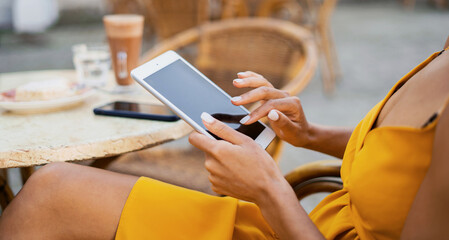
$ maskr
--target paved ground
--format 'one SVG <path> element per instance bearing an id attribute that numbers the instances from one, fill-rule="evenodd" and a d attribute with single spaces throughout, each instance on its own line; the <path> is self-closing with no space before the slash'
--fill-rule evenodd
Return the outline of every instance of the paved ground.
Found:
<path id="1" fill-rule="evenodd" d="M 338 84 L 335 94 L 328 96 L 324 95 L 321 89 L 322 85 L 317 74 L 309 86 L 300 95 L 308 120 L 317 123 L 344 126 L 355 126 L 372 107 L 383 98 L 396 81 L 432 53 L 441 49 L 449 33 L 449 11 L 439 10 L 420 2 L 413 11 L 403 9 L 396 1 L 343 1 L 338 6 L 333 18 L 332 25 L 343 74 L 343 78 Z M 97 17 L 90 17 L 84 22 L 93 22 L 93 24 L 72 24 L 68 22 L 52 28 L 48 33 L 28 38 L 21 37 L 8 33 L 0 33 L 0 72 L 6 72 L 45 69 L 57 69 L 72 68 L 70 46 L 76 43 L 104 41 L 104 34 L 101 23 Z M 280 165 L 281 169 L 285 174 L 296 166 L 310 161 L 329 158 L 328 156 L 302 149 L 286 146 Z M 307 209 L 311 209 L 323 195 L 310 198 L 304 203 Z M 18 190 L 18 182 L 14 180 L 15 189 Z M 182 144 L 185 139 L 173 144 Z"/>

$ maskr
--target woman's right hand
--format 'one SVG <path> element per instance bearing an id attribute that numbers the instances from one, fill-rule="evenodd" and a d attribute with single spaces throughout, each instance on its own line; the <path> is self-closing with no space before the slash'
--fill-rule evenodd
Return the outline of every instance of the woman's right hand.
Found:
<path id="1" fill-rule="evenodd" d="M 238 73 L 238 78 L 233 81 L 234 86 L 240 88 L 255 88 L 239 96 L 233 97 L 231 100 L 234 105 L 243 105 L 256 102 L 261 101 L 261 105 L 247 116 L 241 119 L 241 123 L 247 125 L 251 124 L 268 115 L 269 122 L 272 128 L 281 139 L 297 147 L 304 147 L 310 142 L 309 125 L 305 117 L 299 98 L 294 96 L 290 96 L 286 91 L 275 89 L 272 84 L 259 74 L 249 71 Z"/>

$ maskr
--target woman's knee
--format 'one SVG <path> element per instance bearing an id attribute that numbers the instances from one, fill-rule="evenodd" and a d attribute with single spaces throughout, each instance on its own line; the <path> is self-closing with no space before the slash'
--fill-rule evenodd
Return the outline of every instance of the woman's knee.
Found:
<path id="1" fill-rule="evenodd" d="M 70 165 L 72 164 L 64 163 L 52 163 L 42 167 L 32 174 L 20 191 L 5 211 L 5 215 L 14 213 L 13 215 L 20 217 L 21 216 L 34 216 L 38 219 L 43 216 L 51 216 L 47 213 L 41 213 L 49 208 L 54 209 L 59 209 L 61 202 L 65 197 L 65 190 L 68 178 L 72 175 Z"/>
<path id="2" fill-rule="evenodd" d="M 47 189 L 63 183 L 65 179 L 71 175 L 71 170 L 69 166 L 73 164 L 66 163 L 60 162 L 62 163 L 51 163 L 44 166 L 39 169 L 34 173 L 31 176 L 24 185 L 23 189 L 28 190 L 26 189 L 40 190 Z"/>
<path id="3" fill-rule="evenodd" d="M 72 165 L 73 164 L 62 162 L 57 162 L 55 163 L 50 163 L 41 167 L 34 173 L 33 173 L 29 179 L 32 183 L 37 182 L 52 181 L 67 174 L 70 170 L 70 165 Z"/>
<path id="4" fill-rule="evenodd" d="M 42 167 L 35 172 L 31 176 L 24 185 L 22 189 L 17 196 L 20 198 L 30 199 L 36 204 L 51 204 L 51 202 L 58 199 L 63 193 L 66 187 L 63 185 L 67 185 L 73 175 L 73 171 L 71 168 L 72 164 L 66 163 L 51 163 Z"/>
<path id="5" fill-rule="evenodd" d="M 18 236 L 26 235 L 34 229 L 38 230 L 41 222 L 47 222 L 51 223 L 52 214 L 47 209 L 58 209 L 59 204 L 61 197 L 65 195 L 62 190 L 64 187 L 64 179 L 71 176 L 70 164 L 62 163 L 53 163 L 45 166 L 36 171 L 27 181 L 19 193 L 4 211 L 0 223 L 0 234 L 6 239 L 23 238 Z M 30 229 L 30 231 L 20 231 L 17 229 Z"/>

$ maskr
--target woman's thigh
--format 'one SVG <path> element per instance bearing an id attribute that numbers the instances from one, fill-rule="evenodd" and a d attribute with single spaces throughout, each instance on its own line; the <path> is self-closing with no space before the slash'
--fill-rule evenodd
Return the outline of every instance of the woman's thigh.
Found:
<path id="1" fill-rule="evenodd" d="M 5 211 L 0 221 L 0 240 L 2 235 L 7 239 L 114 239 L 122 210 L 132 188 L 138 177 L 121 174 L 85 166 L 65 163 L 57 163 L 44 166 L 32 175 L 18 195 Z"/>

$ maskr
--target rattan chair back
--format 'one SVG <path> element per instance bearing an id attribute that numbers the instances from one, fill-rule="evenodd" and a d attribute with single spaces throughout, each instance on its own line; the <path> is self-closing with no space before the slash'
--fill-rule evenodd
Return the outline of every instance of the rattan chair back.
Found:
<path id="1" fill-rule="evenodd" d="M 232 96 L 241 94 L 248 90 L 235 88 L 232 84 L 232 80 L 236 78 L 236 73 L 239 72 L 249 70 L 263 74 L 276 88 L 281 88 L 298 73 L 303 68 L 305 53 L 303 42 L 298 39 L 281 31 L 271 21 L 267 21 L 265 25 L 252 25 L 240 24 L 239 21 L 234 21 L 223 24 L 212 24 L 204 27 L 199 48 L 199 54 L 196 63 L 197 67 L 207 76 L 213 77 L 213 81 Z"/>
<path id="2" fill-rule="evenodd" d="M 222 18 L 244 17 L 248 16 L 267 17 L 272 17 L 290 21 L 306 27 L 314 33 L 322 59 L 321 64 L 322 77 L 324 90 L 329 93 L 334 90 L 336 80 L 342 76 L 334 44 L 330 30 L 330 19 L 335 8 L 338 0 L 223 0 L 224 4 Z"/>
<path id="3" fill-rule="evenodd" d="M 236 78 L 236 73 L 249 70 L 262 74 L 277 88 L 282 89 L 293 95 L 298 94 L 308 83 L 314 73 L 317 62 L 317 55 L 312 34 L 307 30 L 294 24 L 284 21 L 266 18 L 254 19 L 240 18 L 205 24 L 199 28 L 191 29 L 161 43 L 144 55 L 142 62 L 147 61 L 168 50 L 176 50 L 219 86 L 232 96 L 237 95 L 249 90 L 235 88 L 231 82 Z"/>
<path id="4" fill-rule="evenodd" d="M 152 25 L 160 39 L 165 39 L 185 30 L 199 25 L 208 21 L 209 19 L 209 0 L 142 0 L 147 9 Z"/>
<path id="5" fill-rule="evenodd" d="M 297 22 L 301 21 L 304 13 L 303 8 L 300 3 L 296 0 L 223 0 L 223 8 L 222 17 L 223 19 L 239 17 L 257 16 L 260 17 L 274 17 L 280 19 L 287 20 L 298 23 Z"/>

